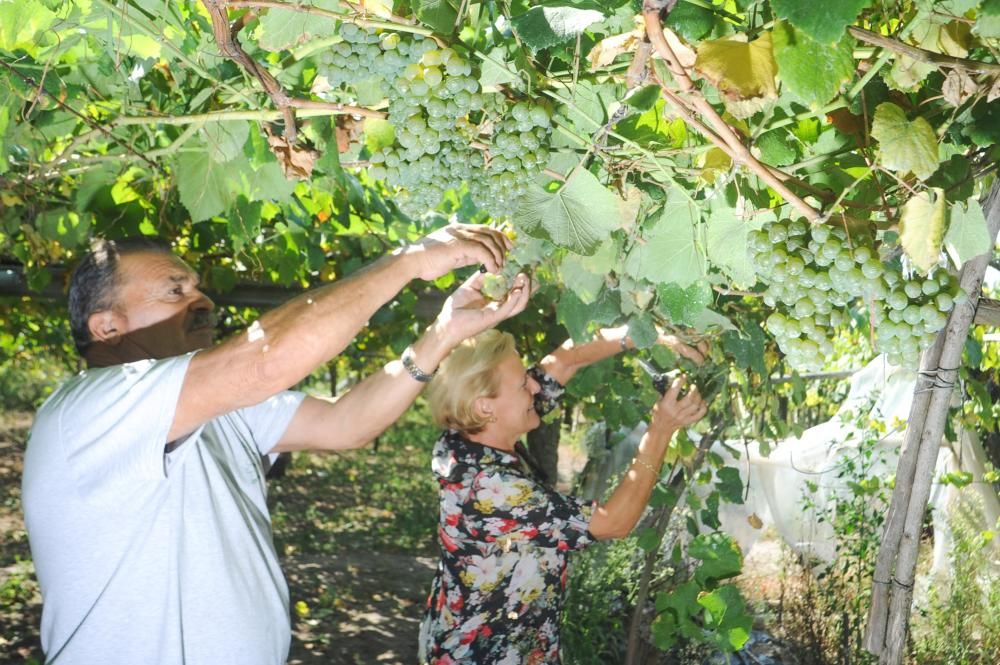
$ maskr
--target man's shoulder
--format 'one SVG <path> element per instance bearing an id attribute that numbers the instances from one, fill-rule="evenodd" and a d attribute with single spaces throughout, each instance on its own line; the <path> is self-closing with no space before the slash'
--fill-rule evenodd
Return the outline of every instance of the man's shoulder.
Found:
<path id="1" fill-rule="evenodd" d="M 173 371 L 182 371 L 190 359 L 189 355 L 162 359 L 148 359 L 110 366 L 90 368 L 81 371 L 60 385 L 39 409 L 36 419 L 45 417 L 49 414 L 67 406 L 77 407 L 93 401 L 113 400 L 121 393 L 127 391 L 141 380 L 151 380 L 155 382 L 167 376 Z"/>

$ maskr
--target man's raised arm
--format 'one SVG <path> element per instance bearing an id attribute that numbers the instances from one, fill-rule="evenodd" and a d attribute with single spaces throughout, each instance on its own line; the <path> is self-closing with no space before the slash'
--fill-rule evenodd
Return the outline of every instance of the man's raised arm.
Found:
<path id="1" fill-rule="evenodd" d="M 509 241 L 500 233 L 487 227 L 455 224 L 444 228 L 334 283 L 308 292 L 265 314 L 245 331 L 208 350 L 195 354 L 188 368 L 168 439 L 177 439 L 218 415 L 260 402 L 293 385 L 343 350 L 379 308 L 393 297 L 413 278 L 434 279 L 456 268 L 479 262 L 492 272 L 501 269 Z"/>

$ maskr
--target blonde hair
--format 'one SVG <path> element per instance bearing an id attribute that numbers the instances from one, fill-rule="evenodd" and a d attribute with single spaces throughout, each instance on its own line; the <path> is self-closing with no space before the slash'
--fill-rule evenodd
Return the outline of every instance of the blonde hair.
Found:
<path id="1" fill-rule="evenodd" d="M 436 375 L 429 385 L 426 395 L 433 416 L 438 425 L 470 433 L 480 432 L 487 422 L 486 418 L 476 413 L 475 402 L 479 397 L 495 397 L 499 389 L 496 368 L 508 353 L 516 353 L 515 342 L 511 334 L 490 329 L 462 342 L 440 365 Z"/>

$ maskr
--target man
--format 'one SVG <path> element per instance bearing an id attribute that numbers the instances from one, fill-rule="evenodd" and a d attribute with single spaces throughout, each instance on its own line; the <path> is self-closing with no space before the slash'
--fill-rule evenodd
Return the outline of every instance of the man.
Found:
<path id="1" fill-rule="evenodd" d="M 437 319 L 403 356 L 332 403 L 286 390 L 343 350 L 371 316 L 412 278 L 434 279 L 459 266 L 480 263 L 493 272 L 501 268 L 509 242 L 500 234 L 484 227 L 452 224 L 348 277 L 307 293 L 262 316 L 245 332 L 212 347 L 213 303 L 199 290 L 197 275 L 167 249 L 148 244 L 100 243 L 75 271 L 70 288 L 71 326 L 88 369 L 59 388 L 39 411 L 26 449 L 22 499 L 31 548 L 43 595 L 42 644 L 49 663 L 130 664 L 278 665 L 286 660 L 290 636 L 287 589 L 272 542 L 261 455 L 298 450 L 333 450 L 362 446 L 402 415 L 438 364 L 459 341 L 523 310 L 530 293 L 523 275 L 505 302 L 486 304 L 478 295 L 482 274 L 467 281 L 449 298 Z"/>

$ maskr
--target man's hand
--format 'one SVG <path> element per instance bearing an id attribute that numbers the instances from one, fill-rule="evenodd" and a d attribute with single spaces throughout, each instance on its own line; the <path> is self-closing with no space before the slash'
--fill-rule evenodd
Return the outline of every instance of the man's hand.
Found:
<path id="1" fill-rule="evenodd" d="M 517 275 L 514 279 L 512 287 L 503 301 L 487 301 L 480 292 L 485 274 L 477 272 L 456 289 L 446 301 L 434 324 L 434 328 L 453 346 L 523 311 L 527 304 L 531 291 L 529 278 L 522 273 Z"/>
<path id="2" fill-rule="evenodd" d="M 693 387 L 685 396 L 678 397 L 686 382 L 684 377 L 678 377 L 673 382 L 668 390 L 653 407 L 650 429 L 670 434 L 677 430 L 692 424 L 704 416 L 707 411 L 707 406 L 698 393 L 697 387 Z"/>
<path id="3" fill-rule="evenodd" d="M 416 269 L 416 277 L 427 280 L 433 280 L 455 269 L 472 264 L 481 264 L 490 272 L 497 272 L 503 267 L 506 252 L 512 247 L 512 243 L 503 233 L 487 226 L 455 223 L 449 225 L 426 236 L 419 241 L 399 251 L 414 262 Z"/>

